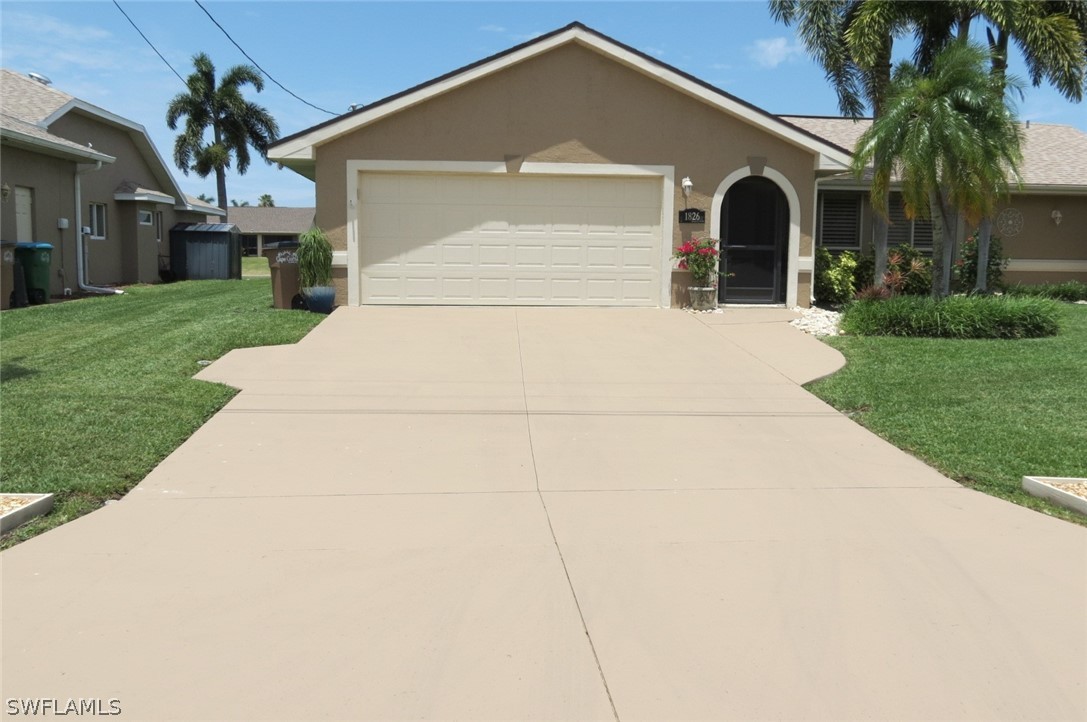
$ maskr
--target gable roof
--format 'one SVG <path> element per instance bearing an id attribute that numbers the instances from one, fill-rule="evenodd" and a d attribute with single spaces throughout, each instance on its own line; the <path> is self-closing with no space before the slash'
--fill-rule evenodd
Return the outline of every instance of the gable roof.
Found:
<path id="1" fill-rule="evenodd" d="M 683 93 L 766 131 L 792 144 L 816 153 L 823 167 L 842 169 L 850 162 L 848 150 L 661 61 L 577 22 L 566 26 L 517 46 L 279 140 L 268 150 L 270 158 L 312 179 L 316 147 L 398 112 L 561 46 L 574 43 L 594 51 Z"/>
<path id="2" fill-rule="evenodd" d="M 1020 168 L 1021 183 L 1025 189 L 1049 188 L 1053 190 L 1087 188 L 1087 134 L 1073 126 L 1031 123 L 1024 125 L 1023 161 Z M 854 119 L 839 117 L 807 116 L 782 116 L 785 120 L 820 136 L 842 147 L 853 148 L 862 133 L 872 125 L 872 118 Z"/>
<path id="3" fill-rule="evenodd" d="M 273 234 L 298 235 L 309 230 L 314 225 L 315 207 L 281 207 L 239 206 L 229 208 L 227 212 L 227 222 L 237 225 L 243 234 Z"/>
<path id="4" fill-rule="evenodd" d="M 89 116 L 100 122 L 120 129 L 127 133 L 147 163 L 161 188 L 150 190 L 158 195 L 158 202 L 173 203 L 176 210 L 197 211 L 188 201 L 143 126 L 106 110 L 8 69 L 0 69 L 0 95 L 2 102 L 0 117 L 0 128 L 6 141 L 51 155 L 67 152 L 73 160 L 98 160 L 111 163 L 115 158 L 49 132 L 49 127 L 58 120 L 72 112 Z"/>

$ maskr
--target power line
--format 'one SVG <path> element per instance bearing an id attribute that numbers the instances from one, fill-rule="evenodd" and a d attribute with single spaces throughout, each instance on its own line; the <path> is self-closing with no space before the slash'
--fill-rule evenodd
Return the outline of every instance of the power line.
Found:
<path id="1" fill-rule="evenodd" d="M 113 3 L 132 26 L 158 56 L 184 85 L 185 81 L 182 77 L 157 49 L 117 2 L 117 0 L 113 0 Z"/>
<path id="2" fill-rule="evenodd" d="M 305 104 L 315 109 L 333 116 L 336 116 L 340 114 L 325 109 L 315 105 L 307 101 L 285 87 L 274 78 L 255 61 L 232 37 L 204 6 L 199 0 L 193 0 L 209 18 L 250 62 L 272 82 L 293 97 Z"/>

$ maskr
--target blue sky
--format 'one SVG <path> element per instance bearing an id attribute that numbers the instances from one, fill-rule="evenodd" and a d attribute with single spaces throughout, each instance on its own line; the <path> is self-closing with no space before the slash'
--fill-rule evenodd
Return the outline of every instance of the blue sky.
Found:
<path id="1" fill-rule="evenodd" d="M 341 114 L 353 103 L 369 103 L 577 20 L 774 113 L 836 114 L 838 105 L 819 68 L 807 58 L 791 29 L 771 21 L 765 2 L 436 2 L 208 2 L 203 4 L 244 49 L 279 82 L 312 104 Z M 0 5 L 0 56 L 4 68 L 47 75 L 59 89 L 144 125 L 186 192 L 214 194 L 214 179 L 182 175 L 171 163 L 174 133 L 165 126 L 164 113 L 169 100 L 184 87 L 111 2 L 4 2 Z M 187 77 L 194 53 L 207 52 L 220 72 L 233 65 L 248 62 L 194 2 L 118 0 L 126 12 L 178 72 Z M 313 204 L 313 184 L 291 172 L 256 161 L 246 175 L 228 174 L 229 197 L 254 203 L 260 194 L 269 192 L 280 206 Z M 1072 124 L 1087 132 L 1087 111 L 1045 86 L 1029 89 L 1020 106 L 1020 117 L 1038 122 Z M 263 92 L 249 97 L 269 108 L 286 136 L 332 117 L 301 103 L 269 82 Z M 1012 71 L 1023 74 L 1020 58 L 1013 58 Z M 909 38 L 896 45 L 908 53 Z"/>

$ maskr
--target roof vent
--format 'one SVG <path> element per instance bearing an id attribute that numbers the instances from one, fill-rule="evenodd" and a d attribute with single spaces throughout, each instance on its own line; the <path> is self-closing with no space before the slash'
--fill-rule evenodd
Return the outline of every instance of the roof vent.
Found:
<path id="1" fill-rule="evenodd" d="M 52 85 L 52 81 L 47 77 L 41 74 L 34 72 L 27 73 L 28 77 L 37 82 L 43 85 L 48 86 Z"/>

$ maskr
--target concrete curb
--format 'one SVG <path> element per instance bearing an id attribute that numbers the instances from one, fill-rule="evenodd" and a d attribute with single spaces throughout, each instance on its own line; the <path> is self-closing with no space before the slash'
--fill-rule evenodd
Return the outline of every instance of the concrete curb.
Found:
<path id="1" fill-rule="evenodd" d="M 1064 483 L 1084 482 L 1084 479 L 1056 477 L 1044 477 L 1024 476 L 1022 480 L 1022 489 L 1033 496 L 1045 499 L 1065 508 L 1087 515 L 1087 500 L 1073 494 L 1052 486 L 1053 482 Z"/>
<path id="2" fill-rule="evenodd" d="M 45 514 L 52 510 L 54 501 L 54 494 L 4 494 L 4 496 L 32 498 L 31 502 L 0 516 L 0 534 L 6 533 L 34 518 Z"/>

